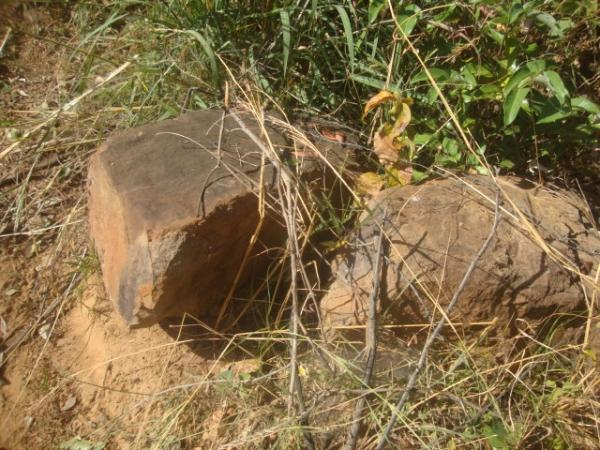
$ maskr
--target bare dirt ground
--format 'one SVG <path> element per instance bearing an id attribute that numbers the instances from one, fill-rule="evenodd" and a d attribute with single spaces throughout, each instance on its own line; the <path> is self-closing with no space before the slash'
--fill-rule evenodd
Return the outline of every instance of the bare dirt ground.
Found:
<path id="1" fill-rule="evenodd" d="M 95 258 L 88 249 L 85 198 L 85 178 L 87 158 L 101 137 L 88 130 L 95 118 L 75 113 L 52 120 L 52 114 L 73 86 L 74 78 L 65 63 L 73 47 L 65 26 L 69 12 L 59 7 L 28 7 L 17 2 L 1 2 L 0 7 L 0 43 L 6 37 L 0 67 L 0 126 L 0 151 L 11 150 L 0 159 L 0 355 L 2 359 L 0 390 L 0 448 L 8 449 L 87 448 L 129 448 L 134 441 L 143 449 L 149 423 L 163 415 L 169 408 L 156 393 L 174 386 L 197 381 L 211 363 L 177 342 L 160 327 L 131 331 L 124 326 L 105 297 Z M 14 145 L 18 139 L 42 123 L 41 131 L 19 145 Z M 90 436 L 89 441 L 77 440 L 76 436 Z"/>

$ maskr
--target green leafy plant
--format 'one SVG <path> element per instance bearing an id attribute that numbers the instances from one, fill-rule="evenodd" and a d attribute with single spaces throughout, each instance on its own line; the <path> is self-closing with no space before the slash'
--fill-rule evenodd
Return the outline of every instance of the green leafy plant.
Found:
<path id="1" fill-rule="evenodd" d="M 438 95 L 443 93 L 459 123 L 480 153 L 501 170 L 523 173 L 532 159 L 550 167 L 572 168 L 595 148 L 600 122 L 598 62 L 594 52 L 598 45 L 596 31 L 599 21 L 596 1 L 567 1 L 515 0 L 503 3 L 486 0 L 442 4 L 433 1 L 395 2 L 393 14 L 386 1 L 351 2 L 317 1 L 270 1 L 264 2 L 177 0 L 168 2 L 128 1 L 112 1 L 114 11 L 103 25 L 105 30 L 126 19 L 134 29 L 143 17 L 145 40 L 153 49 L 164 48 L 166 54 L 139 58 L 140 68 L 147 67 L 145 78 L 131 81 L 132 100 L 162 92 L 163 109 L 173 114 L 177 110 L 163 102 L 183 97 L 185 86 L 200 86 L 189 105 L 204 108 L 221 100 L 226 64 L 239 79 L 250 78 L 289 112 L 297 110 L 334 115 L 357 129 L 369 124 L 361 122 L 361 104 L 382 88 L 414 100 L 411 126 L 418 152 L 417 166 L 437 165 L 483 171 L 475 156 L 466 151 L 465 142 L 450 121 Z M 171 66 L 157 72 L 153 69 L 171 59 Z M 433 86 L 419 58 L 437 86 Z"/>

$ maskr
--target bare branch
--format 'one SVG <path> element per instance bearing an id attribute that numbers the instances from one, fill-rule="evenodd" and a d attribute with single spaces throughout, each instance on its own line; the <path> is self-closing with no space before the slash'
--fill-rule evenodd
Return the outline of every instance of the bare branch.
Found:
<path id="1" fill-rule="evenodd" d="M 377 302 L 379 295 L 380 284 L 382 275 L 381 270 L 381 264 L 383 257 L 383 249 L 384 227 L 387 217 L 387 211 L 385 211 L 380 229 L 377 245 L 377 253 L 374 270 L 373 286 L 369 300 L 368 310 L 367 325 L 365 332 L 365 349 L 367 352 L 367 360 L 365 366 L 363 378 L 363 384 L 368 388 L 370 388 L 371 381 L 376 354 L 377 341 L 376 328 Z M 358 436 L 362 422 L 362 415 L 366 401 L 366 396 L 362 394 L 357 401 L 353 415 L 353 422 L 347 436 L 345 450 L 356 450 Z"/>

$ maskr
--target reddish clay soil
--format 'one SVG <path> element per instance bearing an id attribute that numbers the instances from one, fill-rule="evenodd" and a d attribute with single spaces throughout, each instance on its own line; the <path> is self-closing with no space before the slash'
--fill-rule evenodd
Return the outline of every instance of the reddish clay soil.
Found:
<path id="1" fill-rule="evenodd" d="M 51 144 L 36 145 L 41 135 L 19 146 L 0 162 L 0 448 L 9 450 L 59 448 L 61 444 L 81 435 L 91 442 L 104 442 L 106 449 L 130 448 L 132 441 L 144 449 L 149 438 L 149 425 L 174 408 L 173 398 L 186 398 L 190 388 L 173 388 L 196 381 L 212 362 L 197 355 L 158 326 L 132 332 L 125 327 L 106 298 L 98 273 L 97 261 L 88 248 L 85 199 L 85 174 L 89 155 L 96 145 L 95 139 L 77 135 L 77 129 L 90 128 L 89 124 L 72 124 L 68 116 L 48 129 Z M 68 29 L 69 11 L 60 7 L 1 1 L 0 6 L 0 43 L 7 37 L 0 66 L 0 153 L 15 142 L 15 133 L 23 133 L 44 121 L 74 82 L 65 62 L 72 49 Z M 171 388 L 168 402 L 156 392 Z M 16 208 L 19 222 L 15 223 Z"/>

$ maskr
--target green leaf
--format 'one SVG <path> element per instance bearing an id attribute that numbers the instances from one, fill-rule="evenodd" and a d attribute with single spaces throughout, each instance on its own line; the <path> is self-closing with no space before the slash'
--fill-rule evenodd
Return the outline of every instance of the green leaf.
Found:
<path id="1" fill-rule="evenodd" d="M 534 60 L 527 62 L 526 66 L 530 71 L 536 75 L 537 75 L 542 72 L 546 68 L 546 64 L 544 60 Z"/>
<path id="2" fill-rule="evenodd" d="M 473 89 L 478 86 L 477 85 L 477 81 L 472 71 L 472 64 L 470 64 L 463 66 L 461 70 L 461 74 L 463 79 L 467 85 L 468 90 L 469 89 Z"/>
<path id="3" fill-rule="evenodd" d="M 569 93 L 564 84 L 559 74 L 554 71 L 550 70 L 544 72 L 544 74 L 548 80 L 550 86 L 562 106 L 568 97 L 569 97 Z"/>
<path id="4" fill-rule="evenodd" d="M 417 23 L 418 18 L 416 13 L 411 15 L 397 16 L 397 25 L 406 37 L 408 38 L 414 29 Z"/>
<path id="5" fill-rule="evenodd" d="M 345 9 L 340 5 L 334 5 L 340 16 L 344 30 L 350 63 L 351 72 L 354 72 L 355 54 L 354 42 L 351 23 L 348 15 Z"/>
<path id="6" fill-rule="evenodd" d="M 500 88 L 497 84 L 484 84 L 479 87 L 475 93 L 475 97 L 479 99 L 486 99 L 493 100 L 499 97 L 501 93 Z"/>
<path id="7" fill-rule="evenodd" d="M 559 101 L 555 96 L 551 98 L 546 100 L 542 106 L 541 104 L 541 110 L 539 113 L 539 118 L 536 123 L 539 124 L 547 124 L 552 123 L 572 115 L 572 112 L 568 109 L 562 107 Z"/>
<path id="8" fill-rule="evenodd" d="M 504 35 L 493 28 L 493 23 L 489 23 L 485 30 L 489 37 L 490 36 L 498 45 L 502 45 L 504 42 L 505 37 Z"/>
<path id="9" fill-rule="evenodd" d="M 485 66 L 481 65 L 476 65 L 475 68 L 474 73 L 476 77 L 479 77 L 490 78 L 494 76 L 490 70 Z"/>
<path id="10" fill-rule="evenodd" d="M 427 134 L 415 134 L 413 140 L 416 146 L 417 145 L 425 145 L 429 143 L 434 137 L 434 134 L 430 133 L 425 133 Z"/>
<path id="11" fill-rule="evenodd" d="M 387 4 L 386 0 L 371 0 L 369 4 L 368 11 L 368 20 L 369 24 L 372 24 L 377 18 L 382 8 Z"/>
<path id="12" fill-rule="evenodd" d="M 289 57 L 290 52 L 291 34 L 291 29 L 289 13 L 285 10 L 283 8 L 280 12 L 281 23 L 282 25 L 283 51 L 283 76 L 286 76 Z"/>
<path id="13" fill-rule="evenodd" d="M 525 84 L 525 81 L 532 78 L 532 72 L 526 67 L 522 67 L 513 74 L 508 81 L 504 88 L 503 93 L 506 96 L 515 88 Z"/>
<path id="14" fill-rule="evenodd" d="M 429 177 L 429 173 L 428 172 L 420 171 L 416 169 L 413 168 L 411 176 L 414 183 L 418 183 L 422 181 L 423 181 Z"/>
<path id="15" fill-rule="evenodd" d="M 514 162 L 510 161 L 512 160 L 504 159 L 499 164 L 500 167 L 504 169 L 509 170 L 513 169 L 515 166 Z"/>
<path id="16" fill-rule="evenodd" d="M 459 162 L 461 157 L 459 149 L 458 142 L 454 139 L 448 138 L 444 138 L 442 142 L 442 147 L 444 151 L 445 160 L 450 161 L 455 163 Z"/>
<path id="17" fill-rule="evenodd" d="M 478 174 L 487 176 L 489 175 L 489 171 L 483 166 L 479 165 L 475 165 L 474 168 L 476 170 Z"/>
<path id="18" fill-rule="evenodd" d="M 206 37 L 199 33 L 193 30 L 186 30 L 186 32 L 195 38 L 199 43 L 208 59 L 212 74 L 213 82 L 216 87 L 219 83 L 220 79 L 220 75 L 215 54 L 212 48 L 211 42 Z"/>
<path id="19" fill-rule="evenodd" d="M 503 90 L 504 95 L 507 97 L 514 88 L 528 86 L 531 80 L 545 69 L 545 62 L 541 60 L 534 60 L 529 62 L 518 70 L 511 76 Z"/>
<path id="20" fill-rule="evenodd" d="M 436 82 L 441 81 L 445 81 L 450 78 L 451 72 L 445 69 L 435 68 L 429 68 L 429 72 L 433 78 Z M 410 80 L 410 84 L 413 84 L 424 81 L 428 81 L 427 75 L 425 71 L 420 71 Z"/>
<path id="21" fill-rule="evenodd" d="M 575 108 L 580 109 L 592 114 L 600 114 L 600 106 L 587 98 L 587 97 L 583 96 L 579 96 L 572 99 L 571 102 L 572 107 Z"/>
<path id="22" fill-rule="evenodd" d="M 511 91 L 504 103 L 504 126 L 508 126 L 516 119 L 517 115 L 521 108 L 522 104 L 530 90 L 529 88 L 518 88 Z"/>
<path id="23" fill-rule="evenodd" d="M 574 27 L 572 20 L 568 18 L 558 19 L 557 24 L 560 35 L 563 35 L 565 31 L 567 31 Z"/>
<path id="24" fill-rule="evenodd" d="M 558 37 L 562 35 L 561 31 L 557 25 L 557 21 L 551 14 L 543 12 L 536 15 L 535 18 L 537 22 L 542 24 L 546 26 L 550 31 L 550 36 L 554 37 Z"/>
<path id="25" fill-rule="evenodd" d="M 436 101 L 438 97 L 438 92 L 432 85 L 428 90 L 425 99 L 426 104 L 433 105 Z"/>
<path id="26" fill-rule="evenodd" d="M 487 425 L 482 429 L 483 433 L 487 440 L 490 446 L 495 450 L 509 450 L 509 446 L 506 441 L 506 431 L 501 423 L 493 423 L 491 426 Z"/>
<path id="27" fill-rule="evenodd" d="M 535 123 L 540 125 L 543 124 L 547 124 L 555 122 L 570 116 L 572 115 L 570 111 L 562 110 L 555 110 L 542 115 L 543 116 Z"/>
<path id="28" fill-rule="evenodd" d="M 524 11 L 523 7 L 519 4 L 515 2 L 514 2 L 510 8 L 509 12 L 508 23 L 510 24 L 514 24 L 519 18 L 523 13 Z"/>
<path id="29" fill-rule="evenodd" d="M 353 80 L 363 85 L 374 88 L 378 90 L 382 90 L 386 88 L 385 80 L 383 80 L 371 77 L 367 77 L 360 75 L 355 74 L 351 74 L 350 77 Z M 397 90 L 392 87 L 388 86 L 387 89 L 397 93 Z"/>

